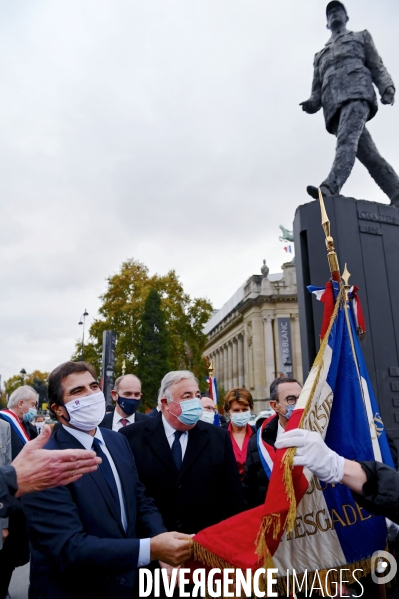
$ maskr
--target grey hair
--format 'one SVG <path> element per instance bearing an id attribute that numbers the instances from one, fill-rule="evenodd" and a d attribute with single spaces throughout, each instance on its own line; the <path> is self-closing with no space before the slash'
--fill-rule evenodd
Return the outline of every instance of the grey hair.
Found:
<path id="1" fill-rule="evenodd" d="M 118 392 L 119 385 L 126 376 L 132 376 L 138 380 L 141 386 L 141 382 L 140 380 L 136 375 L 132 374 L 126 374 L 117 378 L 115 381 L 113 389 L 114 391 Z"/>
<path id="2" fill-rule="evenodd" d="M 192 379 L 198 383 L 198 381 L 192 372 L 185 370 L 180 370 L 178 371 L 171 371 L 165 375 L 162 380 L 158 395 L 158 407 L 161 408 L 161 399 L 166 397 L 169 401 L 172 399 L 170 390 L 173 385 L 183 379 Z"/>
<path id="3" fill-rule="evenodd" d="M 32 394 L 37 400 L 39 396 L 35 390 L 31 386 L 27 385 L 23 385 L 14 390 L 11 394 L 8 400 L 7 407 L 11 408 L 17 405 L 19 401 L 24 400 L 29 400 Z"/>

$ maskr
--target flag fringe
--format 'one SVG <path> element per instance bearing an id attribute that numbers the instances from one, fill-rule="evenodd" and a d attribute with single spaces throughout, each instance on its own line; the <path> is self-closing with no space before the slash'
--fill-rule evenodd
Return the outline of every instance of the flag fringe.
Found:
<path id="1" fill-rule="evenodd" d="M 281 527 L 281 518 L 279 514 L 271 514 L 263 517 L 261 525 L 255 542 L 256 546 L 256 552 L 260 560 L 263 560 L 265 568 L 275 568 L 274 563 L 270 552 L 266 543 L 265 535 L 270 529 L 272 526 L 272 531 L 273 539 L 277 540 Z"/>
<path id="2" fill-rule="evenodd" d="M 330 585 L 340 582 L 340 569 L 345 571 L 344 578 L 347 583 L 351 584 L 371 573 L 371 558 L 367 558 L 344 566 L 337 566 L 332 568 L 301 573 L 296 573 L 296 578 L 302 583 L 304 575 L 306 577 L 307 587 L 309 591 L 314 583 L 315 589 L 321 588 L 317 586 L 319 582 L 326 596 L 334 596 L 337 590 Z M 193 559 L 211 568 L 217 568 L 221 570 L 227 568 L 237 570 L 234 566 L 222 559 L 193 540 Z M 277 588 L 280 594 L 286 595 L 288 591 L 292 592 L 294 578 L 292 574 L 277 578 Z M 278 527 L 277 520 L 279 520 L 279 516 L 273 513 L 272 518 L 263 518 L 261 530 L 265 533 L 272 526 Z M 262 592 L 266 590 L 266 576 L 259 576 L 259 588 Z M 266 570 L 269 568 L 275 568 L 271 555 L 269 553 L 269 559 L 262 565 Z M 254 571 L 252 574 L 252 582 L 254 577 Z M 232 576 L 235 582 L 235 573 Z M 261 533 L 259 530 L 258 540 Z M 356 577 L 353 575 L 356 570 Z M 286 584 L 289 579 L 289 585 Z"/>
<path id="3" fill-rule="evenodd" d="M 218 568 L 222 569 L 227 568 L 235 568 L 235 567 L 206 549 L 198 543 L 193 539 L 193 559 L 213 568 Z"/>

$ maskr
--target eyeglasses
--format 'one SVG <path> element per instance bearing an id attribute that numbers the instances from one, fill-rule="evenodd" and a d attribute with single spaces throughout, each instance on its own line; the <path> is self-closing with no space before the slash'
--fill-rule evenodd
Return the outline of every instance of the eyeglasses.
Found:
<path id="1" fill-rule="evenodd" d="M 285 396 L 285 400 L 287 404 L 288 405 L 295 405 L 297 401 L 299 396 L 290 395 L 286 397 Z M 278 403 L 282 403 L 280 402 L 277 400 Z"/>
<path id="2" fill-rule="evenodd" d="M 216 412 L 215 408 L 214 408 L 211 406 L 206 406 L 202 408 L 204 409 L 202 410 L 212 412 Z"/>

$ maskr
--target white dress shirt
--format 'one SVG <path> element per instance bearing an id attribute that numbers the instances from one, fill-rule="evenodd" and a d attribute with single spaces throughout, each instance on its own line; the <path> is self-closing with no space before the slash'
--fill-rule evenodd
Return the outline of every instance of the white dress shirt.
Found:
<path id="1" fill-rule="evenodd" d="M 276 439 L 278 438 L 280 434 L 284 433 L 285 430 L 280 423 L 280 420 L 278 423 L 278 427 Z"/>
<path id="2" fill-rule="evenodd" d="M 123 491 L 119 475 L 112 457 L 105 443 L 99 427 L 97 427 L 94 437 L 96 437 L 100 442 L 101 448 L 108 459 L 110 466 L 114 476 L 118 492 L 121 514 L 121 519 L 122 525 L 125 531 L 127 530 L 127 519 Z M 87 433 L 62 424 L 63 428 L 80 442 L 86 450 L 92 450 L 93 441 L 93 437 Z M 150 538 L 146 539 L 140 539 L 140 546 L 137 567 L 147 565 L 150 561 Z"/>
<path id="3" fill-rule="evenodd" d="M 162 420 L 165 431 L 166 436 L 170 447 L 172 447 L 173 441 L 174 443 L 175 438 L 174 434 L 176 431 L 164 417 L 162 413 Z M 188 440 L 188 431 L 184 431 L 179 440 L 181 445 L 182 451 L 182 458 L 183 460 L 186 451 Z"/>
<path id="4" fill-rule="evenodd" d="M 129 416 L 122 416 L 118 413 L 116 407 L 113 414 L 112 429 L 112 430 L 118 432 L 122 427 L 123 429 L 123 425 L 121 421 L 123 419 L 125 419 L 129 421 L 129 425 L 135 423 L 135 413 Z"/>

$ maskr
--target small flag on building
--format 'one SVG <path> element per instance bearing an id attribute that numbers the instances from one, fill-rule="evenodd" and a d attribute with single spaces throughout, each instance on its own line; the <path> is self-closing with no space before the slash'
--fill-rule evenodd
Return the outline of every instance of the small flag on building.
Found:
<path id="1" fill-rule="evenodd" d="M 292 253 L 292 246 L 290 245 L 286 246 L 284 246 L 284 251 L 290 253 Z"/>
<path id="2" fill-rule="evenodd" d="M 209 394 L 212 400 L 214 401 L 216 410 L 214 424 L 219 426 L 220 422 L 219 415 L 217 411 L 218 405 L 218 392 L 217 381 L 216 377 L 212 376 L 214 370 L 213 365 L 214 364 L 210 363 L 209 370 L 209 375 L 206 379 L 209 386 Z"/>

